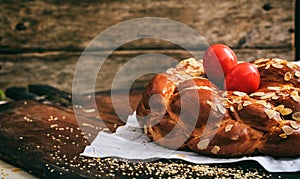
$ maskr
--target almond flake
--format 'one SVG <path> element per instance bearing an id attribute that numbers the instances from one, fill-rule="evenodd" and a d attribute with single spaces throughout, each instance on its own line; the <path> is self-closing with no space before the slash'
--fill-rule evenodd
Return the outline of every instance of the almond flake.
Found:
<path id="1" fill-rule="evenodd" d="M 275 63 L 271 65 L 275 68 L 280 68 L 278 69 L 283 68 L 283 65 Z"/>
<path id="2" fill-rule="evenodd" d="M 219 111 L 220 112 L 223 114 L 227 113 L 226 112 L 226 109 L 220 104 L 215 105 L 217 106 L 217 108 Z"/>
<path id="3" fill-rule="evenodd" d="M 287 62 L 286 61 L 279 58 L 272 58 L 272 62 L 273 61 L 278 64 L 279 62 L 279 64 L 284 63 L 286 64 Z"/>
<path id="4" fill-rule="evenodd" d="M 208 100 L 207 99 L 207 104 L 210 105 L 211 108 L 215 111 L 217 111 L 217 108 L 215 104 Z"/>
<path id="5" fill-rule="evenodd" d="M 271 119 L 275 117 L 276 115 L 276 111 L 268 109 L 267 109 L 263 112 L 265 112 L 269 119 Z"/>
<path id="6" fill-rule="evenodd" d="M 199 141 L 197 145 L 197 147 L 199 150 L 203 150 L 207 148 L 209 144 L 210 140 L 209 142 L 209 139 L 204 139 L 200 141 Z"/>
<path id="7" fill-rule="evenodd" d="M 289 95 L 294 96 L 298 96 L 298 91 L 295 90 Z"/>
<path id="8" fill-rule="evenodd" d="M 295 88 L 290 85 L 284 85 L 283 88 L 284 89 L 288 90 L 293 89 Z"/>
<path id="9" fill-rule="evenodd" d="M 300 102 L 300 97 L 298 96 L 291 96 L 294 101 L 299 102 Z"/>
<path id="10" fill-rule="evenodd" d="M 239 110 L 243 109 L 243 105 L 239 104 L 238 105 L 238 110 L 241 111 Z"/>
<path id="11" fill-rule="evenodd" d="M 290 68 L 294 68 L 295 66 L 295 64 L 289 63 L 287 63 L 287 66 Z"/>
<path id="12" fill-rule="evenodd" d="M 279 96 L 274 95 L 274 97 L 273 95 L 271 99 L 274 100 L 278 100 L 279 98 Z"/>
<path id="13" fill-rule="evenodd" d="M 279 111 L 283 116 L 291 114 L 293 112 L 292 109 L 288 108 L 283 108 L 285 109 L 280 109 Z"/>
<path id="14" fill-rule="evenodd" d="M 235 110 L 233 106 L 230 106 L 230 111 L 232 112 L 236 111 Z M 299 121 L 300 119 L 300 113 L 299 115 Z"/>
<path id="15" fill-rule="evenodd" d="M 286 72 L 284 76 L 284 80 L 286 81 L 290 81 L 290 79 L 291 79 L 293 75 L 289 72 Z"/>
<path id="16" fill-rule="evenodd" d="M 263 100 L 259 100 L 254 103 L 260 104 L 266 106 L 267 104 L 267 102 Z"/>
<path id="17" fill-rule="evenodd" d="M 239 136 L 237 135 L 235 135 L 230 138 L 230 139 L 235 141 L 236 140 L 240 139 L 239 138 Z"/>
<path id="18" fill-rule="evenodd" d="M 243 92 L 237 91 L 233 91 L 233 94 L 237 96 L 247 96 L 247 94 Z"/>
<path id="19" fill-rule="evenodd" d="M 256 92 L 254 93 L 253 93 L 249 96 L 264 96 L 265 94 L 265 92 Z"/>
<path id="20" fill-rule="evenodd" d="M 290 121 L 290 126 L 294 129 L 296 130 L 300 128 L 299 127 L 298 123 L 294 121 Z"/>
<path id="21" fill-rule="evenodd" d="M 225 91 L 222 95 L 222 97 L 224 97 L 228 96 L 228 91 Z"/>
<path id="22" fill-rule="evenodd" d="M 283 126 L 282 129 L 284 132 L 285 133 L 287 134 L 285 135 L 290 135 L 294 133 L 294 129 L 289 126 Z"/>
<path id="23" fill-rule="evenodd" d="M 300 71 L 296 71 L 295 74 L 295 76 L 299 78 L 300 76 Z"/>
<path id="24" fill-rule="evenodd" d="M 226 98 L 225 100 L 230 104 L 233 104 L 233 101 L 230 101 L 230 100 Z"/>
<path id="25" fill-rule="evenodd" d="M 274 90 L 277 91 L 281 89 L 281 87 L 274 86 L 273 86 L 266 87 L 270 90 Z"/>
<path id="26" fill-rule="evenodd" d="M 268 99 L 277 94 L 273 92 L 268 92 L 270 93 L 267 93 L 263 96 L 260 98 L 262 99 L 265 100 L 263 99 Z"/>
<path id="27" fill-rule="evenodd" d="M 144 125 L 144 134 L 147 134 L 148 130 L 147 132 L 147 127 L 148 126 Z"/>
<path id="28" fill-rule="evenodd" d="M 278 111 L 284 109 L 284 105 L 279 105 L 274 108 L 277 112 Z"/>
<path id="29" fill-rule="evenodd" d="M 280 96 L 286 96 L 288 95 L 282 92 L 281 92 L 277 94 Z"/>
<path id="30" fill-rule="evenodd" d="M 300 112 L 295 112 L 294 114 L 293 112 L 292 118 L 297 121 L 300 121 Z"/>
<path id="31" fill-rule="evenodd" d="M 231 130 L 234 125 L 232 124 L 230 124 L 225 127 L 225 132 L 227 132 L 231 131 Z"/>
<path id="32" fill-rule="evenodd" d="M 216 145 L 211 149 L 211 151 L 213 154 L 217 154 L 220 150 L 220 147 Z"/>
<path id="33" fill-rule="evenodd" d="M 241 98 L 237 98 L 232 101 L 234 103 L 241 103 L 242 102 Z"/>
<path id="34" fill-rule="evenodd" d="M 270 60 L 271 59 L 265 58 L 262 58 L 255 60 L 254 64 L 255 62 L 256 64 L 259 63 L 266 62 Z"/>
<path id="35" fill-rule="evenodd" d="M 269 69 L 270 68 L 270 64 L 267 64 L 265 68 L 265 69 Z"/>
<path id="36" fill-rule="evenodd" d="M 229 108 L 229 103 L 226 101 L 222 101 L 222 105 L 226 108 Z"/>
<path id="37" fill-rule="evenodd" d="M 244 101 L 243 106 L 245 107 L 253 103 L 250 101 Z"/>

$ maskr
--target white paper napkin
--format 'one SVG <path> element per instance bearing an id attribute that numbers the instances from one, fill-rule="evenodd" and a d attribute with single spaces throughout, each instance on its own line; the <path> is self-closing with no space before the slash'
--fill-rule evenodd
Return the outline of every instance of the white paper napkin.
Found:
<path id="1" fill-rule="evenodd" d="M 111 134 L 104 132 L 100 132 L 91 144 L 91 145 L 86 147 L 84 152 L 80 155 L 90 157 L 117 157 L 129 159 L 141 159 L 143 160 L 159 158 L 170 159 L 180 159 L 188 161 L 193 163 L 200 164 L 223 163 L 231 163 L 241 161 L 249 160 L 253 160 L 259 162 L 267 171 L 272 172 L 293 172 L 300 171 L 300 158 L 295 159 L 283 158 L 279 159 L 275 159 L 269 156 L 261 156 L 247 157 L 227 159 L 221 158 L 214 158 L 197 154 L 193 152 L 179 151 L 172 150 L 158 145 L 150 141 L 143 131 L 138 125 L 135 114 L 129 116 L 126 125 L 118 128 L 116 132 Z"/>

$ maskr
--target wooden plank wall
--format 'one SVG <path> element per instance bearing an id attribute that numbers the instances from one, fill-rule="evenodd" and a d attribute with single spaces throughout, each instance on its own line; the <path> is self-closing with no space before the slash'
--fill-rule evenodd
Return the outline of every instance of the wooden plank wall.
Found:
<path id="1" fill-rule="evenodd" d="M 134 18 L 145 17 L 163 17 L 178 21 L 191 27 L 204 37 L 209 44 L 218 43 L 224 43 L 234 48 L 239 59 L 248 61 L 261 57 L 278 57 L 293 61 L 292 38 L 294 30 L 293 19 L 293 0 L 238 0 L 214 1 L 206 0 L 168 1 L 156 0 L 152 1 L 148 0 L 111 1 L 107 0 L 97 1 L 59 1 L 55 0 L 43 1 L 34 0 L 30 1 L 22 0 L 0 0 L 0 64 L 2 68 L 0 72 L 0 90 L 10 86 L 26 86 L 32 83 L 43 83 L 52 85 L 63 90 L 71 91 L 72 79 L 76 63 L 83 49 L 101 32 L 114 25 Z M 175 44 L 153 39 L 143 39 L 124 44 L 110 56 L 106 69 L 99 78 L 100 82 L 96 86 L 98 91 L 108 89 L 115 73 L 121 64 L 138 55 L 151 52 L 165 54 L 180 59 L 191 56 Z M 185 43 L 197 48 L 197 44 L 192 39 L 182 38 Z M 110 38 L 104 44 L 103 48 L 110 48 Z M 138 84 L 142 87 L 149 78 L 141 80 Z M 125 38 L 126 32 L 122 34 L 116 34 L 118 38 Z"/>

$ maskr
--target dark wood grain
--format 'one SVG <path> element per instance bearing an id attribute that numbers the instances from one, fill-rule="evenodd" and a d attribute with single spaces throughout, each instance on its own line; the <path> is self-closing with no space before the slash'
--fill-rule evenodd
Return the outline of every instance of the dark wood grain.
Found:
<path id="1" fill-rule="evenodd" d="M 60 52 L 58 53 L 30 53 L 11 55 L 0 55 L 0 64 L 2 68 L 0 71 L 0 89 L 6 89 L 13 86 L 26 87 L 29 85 L 34 83 L 39 84 L 47 84 L 68 92 L 72 92 L 72 82 L 75 68 L 81 54 L 80 52 L 70 52 L 68 53 Z M 101 70 L 98 74 L 98 78 L 96 84 L 96 91 L 102 91 L 109 90 L 115 75 L 122 65 L 134 58 L 143 54 L 162 54 L 168 56 L 165 58 L 173 58 L 179 61 L 193 56 L 188 52 L 183 50 L 122 50 L 120 51 L 116 51 L 107 58 L 101 68 Z M 293 60 L 293 51 L 288 48 L 276 48 L 274 49 L 239 49 L 234 51 L 240 61 L 249 61 L 264 57 L 276 57 L 289 60 Z M 142 78 L 137 79 L 133 85 L 136 88 L 144 87 L 148 83 L 152 76 L 145 76 Z M 141 60 L 140 63 L 141 66 L 148 65 L 145 61 Z"/>
<path id="2" fill-rule="evenodd" d="M 76 120 L 72 109 L 66 108 L 59 106 L 52 106 L 29 100 L 19 101 L 0 106 L 0 158 L 29 172 L 39 177 L 48 178 L 130 178 L 134 177 L 139 178 L 145 178 L 154 177 L 158 175 L 166 177 L 184 176 L 214 178 L 218 176 L 232 177 L 239 176 L 244 178 L 256 176 L 270 176 L 295 177 L 300 175 L 300 173 L 269 173 L 265 171 L 255 162 L 240 162 L 232 164 L 204 165 L 191 164 L 180 160 L 160 160 L 151 162 L 143 161 L 137 162 L 114 158 L 109 158 L 101 159 L 80 157 L 79 155 L 85 147 L 98 131 L 106 129 L 114 132 L 117 127 L 124 124 L 115 113 L 111 102 L 110 93 L 106 92 L 97 93 L 96 101 L 99 112 L 104 122 L 97 121 L 97 117 L 92 114 L 84 115 L 84 111 L 76 117 L 81 118 L 81 122 L 90 125 L 83 125 L 88 128 L 79 128 L 78 120 Z M 130 103 L 133 110 L 140 99 L 142 91 L 132 91 L 130 94 Z M 175 165 L 180 170 L 172 174 L 173 169 L 169 168 Z M 123 115 L 131 114 L 131 110 L 125 110 Z M 84 96 L 81 101 L 87 101 L 90 96 Z M 161 173 L 161 172 L 160 167 L 170 172 Z M 119 92 L 121 98 L 125 93 Z M 220 172 L 211 173 L 212 170 Z M 150 174 L 146 171 L 153 171 Z M 156 170 L 160 172 L 156 175 Z"/>
<path id="3" fill-rule="evenodd" d="M 191 0 L 182 2 L 157 0 L 153 1 L 148 0 L 144 1 L 133 0 L 127 1 L 80 1 L 76 2 L 60 1 L 34 1 L 2 0 L 0 6 L 0 52 L 10 54 L 29 52 L 68 51 L 82 51 L 92 39 L 105 30 L 112 26 L 122 22 L 136 18 L 147 17 L 161 17 L 171 19 L 187 25 L 193 28 L 206 39 L 208 43 L 223 43 L 238 48 L 272 48 L 291 47 L 291 37 L 293 25 L 293 0 L 266 0 L 262 1 L 258 0 L 249 1 L 217 1 L 201 0 L 203 1 Z M 125 49 L 173 49 L 178 47 L 174 44 L 168 43 L 153 39 L 144 39 L 140 41 L 129 43 L 122 48 Z M 127 32 L 115 34 L 102 43 L 102 48 L 110 48 L 113 40 L 127 37 Z M 195 48 L 199 47 L 197 43 L 194 39 L 179 37 L 184 44 L 188 44 Z M 166 28 L 166 24 L 156 24 L 163 34 Z M 173 38 L 178 38 L 175 33 Z"/>
<path id="4" fill-rule="evenodd" d="M 93 140 L 97 133 L 102 130 L 107 129 L 106 131 L 114 132 L 117 127 L 124 124 L 114 112 L 109 93 L 105 93 L 98 93 L 97 98 L 97 106 L 99 110 L 99 114 L 91 114 L 79 109 L 79 113 L 76 119 L 72 109 L 57 106 L 53 106 L 30 100 L 23 100 L 0 106 L 0 158 L 20 167 L 36 175 L 48 178 L 59 177 L 61 178 L 66 177 L 89 177 L 98 171 L 95 166 L 91 175 L 78 167 L 74 167 L 86 160 L 78 155 L 83 151 L 85 146 L 89 144 L 89 141 Z M 141 96 L 139 92 L 132 92 L 130 99 L 133 108 L 136 108 L 137 103 Z M 133 112 L 125 110 L 123 115 L 128 115 Z M 81 101 L 86 101 L 89 99 L 86 95 Z M 102 121 L 96 118 L 101 115 Z"/>

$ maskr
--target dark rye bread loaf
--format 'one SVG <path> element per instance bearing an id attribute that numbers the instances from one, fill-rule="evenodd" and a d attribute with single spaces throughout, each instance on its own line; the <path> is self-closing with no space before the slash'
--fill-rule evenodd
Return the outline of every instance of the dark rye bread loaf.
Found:
<path id="1" fill-rule="evenodd" d="M 182 61 L 174 68 L 169 69 L 165 72 L 157 75 L 150 81 L 137 108 L 137 116 L 139 123 L 144 129 L 145 132 L 151 140 L 165 147 L 176 149 L 189 149 L 199 154 L 219 156 L 227 157 L 262 154 L 278 157 L 295 156 L 300 156 L 300 98 L 299 94 L 300 88 L 300 68 L 296 65 L 281 59 L 258 59 L 251 63 L 256 65 L 260 73 L 261 79 L 259 90 L 251 94 L 247 94 L 239 91 L 224 91 L 219 89 L 206 78 L 202 62 L 191 58 Z"/>

